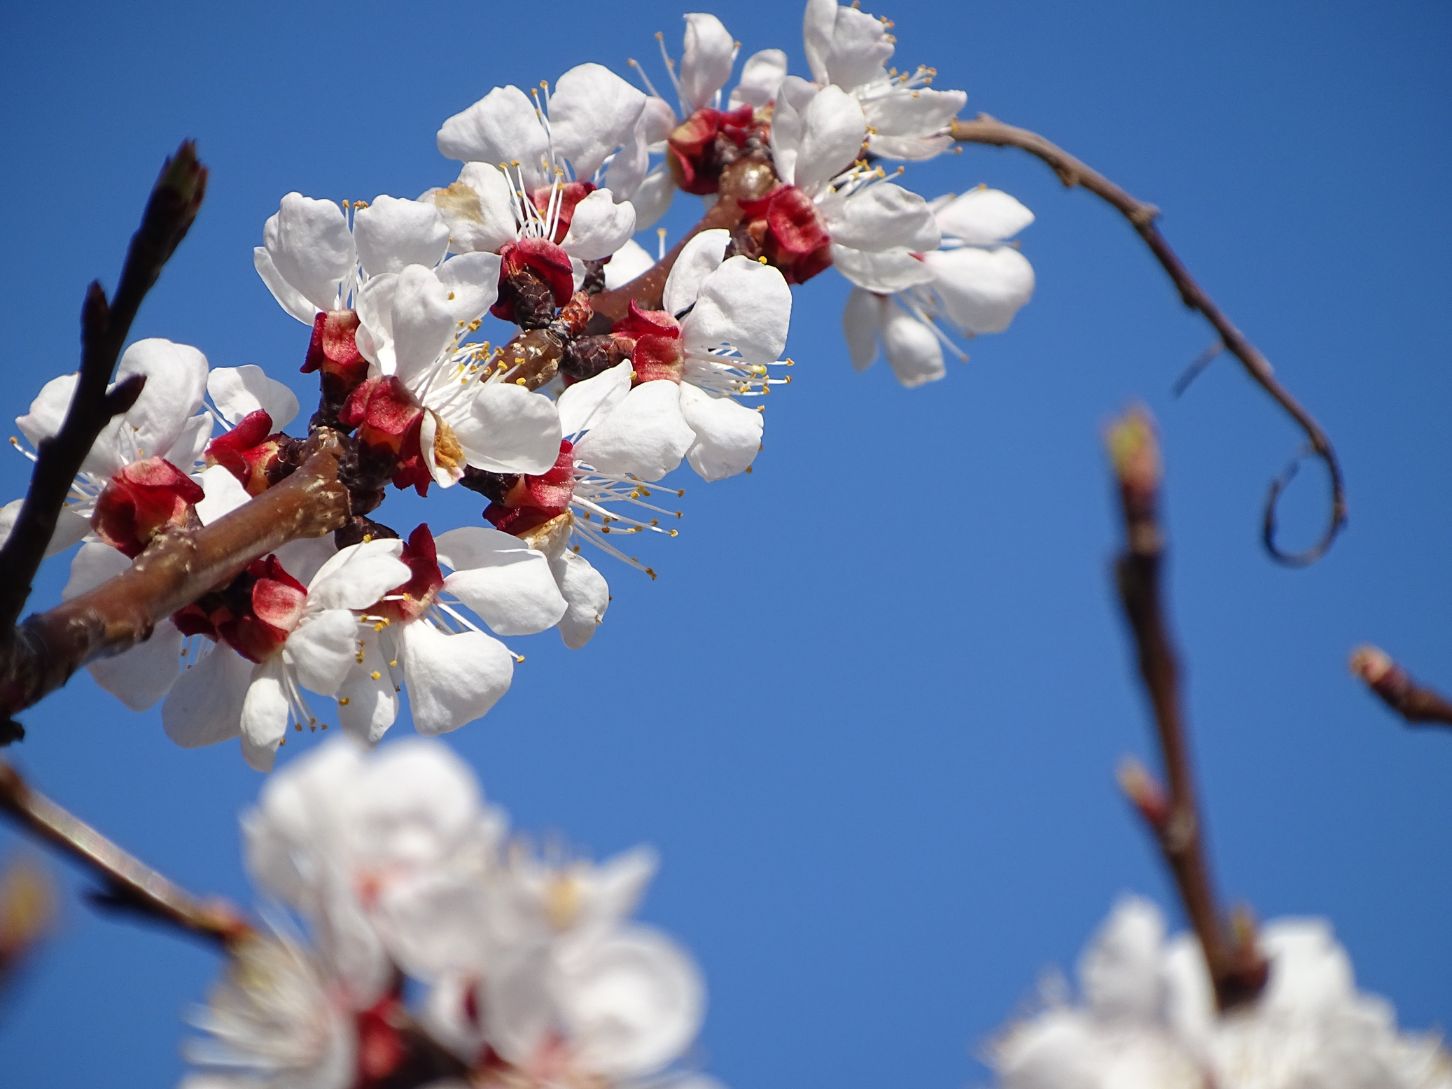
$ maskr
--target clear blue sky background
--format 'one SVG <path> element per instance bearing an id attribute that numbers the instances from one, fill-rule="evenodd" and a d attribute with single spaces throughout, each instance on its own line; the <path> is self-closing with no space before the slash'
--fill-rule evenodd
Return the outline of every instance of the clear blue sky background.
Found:
<path id="1" fill-rule="evenodd" d="M 713 1002 L 698 1058 L 736 1089 L 981 1084 L 981 1042 L 1027 999 L 1045 966 L 1068 963 L 1123 889 L 1171 901 L 1155 860 L 1113 786 L 1118 758 L 1153 753 L 1105 571 L 1117 537 L 1097 436 L 1110 412 L 1143 397 L 1161 419 L 1168 454 L 1174 617 L 1189 665 L 1191 715 L 1221 887 L 1265 915 L 1327 914 L 1352 952 L 1362 986 L 1393 998 L 1406 1025 L 1452 1027 L 1451 735 L 1405 732 L 1347 676 L 1347 651 L 1371 639 L 1452 688 L 1449 465 L 1449 46 L 1452 14 L 1443 3 L 1166 5 L 1162 3 L 892 3 L 901 63 L 930 63 L 977 108 L 1045 132 L 1165 211 L 1164 228 L 1191 267 L 1334 436 L 1347 466 L 1352 526 L 1327 561 L 1306 572 L 1274 567 L 1256 541 L 1263 486 L 1298 444 L 1297 433 L 1225 359 L 1175 401 L 1170 383 L 1210 342 L 1121 220 L 1026 157 L 979 148 L 909 174 L 928 195 L 985 181 L 1017 193 L 1039 216 L 1022 241 L 1040 277 L 1037 296 L 1008 335 L 981 340 L 938 386 L 903 392 L 883 369 L 853 376 L 837 328 L 844 287 L 828 276 L 799 293 L 790 349 L 800 362 L 791 389 L 772 399 L 765 449 L 752 476 L 688 490 L 682 536 L 650 548 L 659 583 L 610 566 L 615 603 L 595 643 L 570 654 L 551 635 L 520 641 L 529 658 L 496 712 L 453 738 L 518 825 L 602 853 L 650 840 L 666 860 L 644 912 L 696 951 Z M 134 329 L 199 345 L 214 364 L 259 363 L 287 375 L 301 362 L 307 333 L 276 307 L 252 271 L 250 249 L 285 191 L 337 198 L 416 193 L 453 175 L 433 147 L 436 125 L 498 83 L 530 84 L 584 60 L 653 59 L 655 28 L 679 43 L 679 8 L 651 1 L 628 6 L 401 4 L 82 5 L 10 10 L 0 51 L 5 157 L 0 204 L 7 246 L 4 417 L 20 414 L 46 378 L 75 366 L 79 299 L 93 275 L 109 284 L 161 157 L 190 134 L 213 170 L 206 209 Z M 175 936 L 91 912 L 65 868 L 62 929 L 7 1001 L 0 1029 L 5 1084 L 159 1086 L 177 1079 L 182 1010 L 205 995 L 215 955 Z M 187 753 L 83 679 L 24 718 L 31 737 L 13 754 L 37 784 L 190 888 L 250 900 L 237 852 L 236 815 L 261 785 L 232 746 Z M 747 51 L 779 44 L 802 66 L 797 4 L 719 10 Z M 1309 540 L 1322 514 L 1320 480 L 1307 476 L 1286 507 L 1286 531 Z M 26 463 L 0 459 L 0 494 L 19 495 Z M 61 564 L 38 585 L 37 607 L 59 596 Z M 432 509 L 471 518 L 474 498 Z"/>

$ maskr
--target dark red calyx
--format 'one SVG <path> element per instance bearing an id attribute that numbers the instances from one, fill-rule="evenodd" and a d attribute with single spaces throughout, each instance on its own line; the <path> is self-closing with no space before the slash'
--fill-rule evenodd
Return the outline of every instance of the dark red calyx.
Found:
<path id="1" fill-rule="evenodd" d="M 527 328 L 544 326 L 554 318 L 554 310 L 569 303 L 574 290 L 573 269 L 568 255 L 554 242 L 539 238 L 525 238 L 515 243 L 508 243 L 500 249 L 501 262 L 499 295 L 490 312 L 501 319 L 523 325 Z"/>
<path id="2" fill-rule="evenodd" d="M 501 531 L 517 535 L 523 534 L 566 512 L 574 493 L 574 465 L 573 444 L 568 440 L 562 440 L 556 463 L 544 474 L 519 476 L 501 499 L 491 503 L 483 513 L 484 518 Z"/>
<path id="3" fill-rule="evenodd" d="M 699 109 L 674 129 L 668 138 L 669 164 L 675 183 L 685 192 L 701 195 L 718 192 L 721 169 L 734 159 L 755 128 L 754 108 L 748 105 L 728 112 L 707 108 Z"/>
<path id="4" fill-rule="evenodd" d="M 401 995 L 395 991 L 389 991 L 372 1006 L 356 1013 L 358 1079 L 356 1089 L 367 1089 L 392 1084 L 410 1057 L 410 1044 L 401 1027 L 410 1023 Z M 404 1084 L 418 1084 L 418 1080 L 408 1079 Z"/>
<path id="5" fill-rule="evenodd" d="M 619 336 L 632 339 L 633 343 L 629 349 L 636 385 L 649 381 L 664 379 L 680 383 L 684 367 L 684 349 L 679 322 L 668 312 L 642 309 L 631 299 L 627 317 L 616 323 L 613 331 Z"/>
<path id="6" fill-rule="evenodd" d="M 204 497 L 203 489 L 176 466 L 162 458 L 150 458 L 127 465 L 114 474 L 99 496 L 91 520 L 92 527 L 101 539 L 131 557 L 137 556 L 164 526 L 186 524 L 189 520 L 192 506 Z"/>
<path id="7" fill-rule="evenodd" d="M 171 619 L 184 635 L 203 635 L 231 646 L 250 661 L 261 663 L 276 654 L 302 617 L 307 597 L 306 588 L 285 570 L 274 554 L 254 561 L 225 588 L 208 594 L 174 614 Z"/>
<path id="8" fill-rule="evenodd" d="M 307 354 L 301 369 L 303 373 L 321 372 L 322 391 L 325 404 L 340 405 L 352 390 L 367 377 L 368 364 L 356 345 L 356 333 L 360 323 L 357 314 L 351 310 L 321 312 L 316 315 Z"/>
<path id="9" fill-rule="evenodd" d="M 810 198 L 795 186 L 782 185 L 760 199 L 742 202 L 742 209 L 747 219 L 747 233 L 770 263 L 779 269 L 788 283 L 804 283 L 831 265 L 831 239 Z"/>
<path id="10" fill-rule="evenodd" d="M 275 476 L 283 446 L 291 441 L 286 435 L 272 432 L 272 419 L 265 410 L 258 409 L 244 417 L 235 427 L 212 441 L 205 450 L 207 463 L 220 465 L 227 469 L 251 495 L 258 495 L 269 487 Z"/>
<path id="11" fill-rule="evenodd" d="M 435 541 L 427 524 L 419 524 L 405 542 L 401 558 L 411 571 L 410 579 L 389 592 L 385 599 L 372 606 L 369 611 L 395 621 L 409 621 L 422 614 L 432 602 L 443 585 L 443 574 L 438 564 Z"/>
<path id="12" fill-rule="evenodd" d="M 550 241 L 562 243 L 570 227 L 575 209 L 583 199 L 597 188 L 591 182 L 574 181 L 566 183 L 561 182 L 551 186 L 544 186 L 534 189 L 529 196 L 542 218 L 549 218 L 551 200 L 556 204 L 556 225 Z"/>
<path id="13" fill-rule="evenodd" d="M 357 439 L 362 452 L 373 461 L 387 460 L 393 463 L 392 482 L 398 488 L 415 487 L 419 495 L 425 495 L 432 478 L 421 454 L 420 431 L 425 411 L 397 376 L 382 376 L 365 380 L 350 395 L 338 416 L 344 427 L 357 428 Z"/>

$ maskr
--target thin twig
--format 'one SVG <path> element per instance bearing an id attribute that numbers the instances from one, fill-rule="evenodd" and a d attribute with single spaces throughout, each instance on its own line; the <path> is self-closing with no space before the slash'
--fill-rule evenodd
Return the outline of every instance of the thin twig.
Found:
<path id="1" fill-rule="evenodd" d="M 90 284 L 81 313 L 82 353 L 76 386 L 64 419 L 56 435 L 39 442 L 29 489 L 9 537 L 0 549 L 0 570 L 6 573 L 0 588 L 0 633 L 9 633 L 27 602 L 35 574 L 45 554 L 67 494 L 88 452 L 107 423 L 133 405 L 145 381 L 137 375 L 107 392 L 122 347 L 141 302 L 195 219 L 205 190 L 207 171 L 197 160 L 193 143 L 188 140 L 166 161 L 150 195 L 140 225 L 130 243 L 114 298 L 109 302 L 99 282 Z"/>
<path id="2" fill-rule="evenodd" d="M 104 890 L 96 900 L 107 907 L 131 911 L 225 945 L 251 934 L 251 927 L 237 910 L 223 902 L 199 900 L 127 852 L 50 799 L 32 789 L 8 763 L 0 762 L 0 810 L 26 831 L 81 863 L 101 881 Z"/>
<path id="3" fill-rule="evenodd" d="M 1329 519 L 1319 539 L 1307 550 L 1292 552 L 1284 551 L 1276 541 L 1276 506 L 1290 475 L 1283 473 L 1269 487 L 1263 515 L 1262 539 L 1271 557 L 1288 566 L 1306 566 L 1324 556 L 1348 520 L 1343 474 L 1332 444 L 1318 423 L 1278 381 L 1268 360 L 1235 326 L 1194 279 L 1155 224 L 1160 212 L 1155 206 L 1139 200 L 1095 170 L 1038 134 L 980 113 L 976 119 L 954 121 L 950 132 L 960 142 L 1021 149 L 1045 162 L 1067 187 L 1080 186 L 1104 200 L 1124 216 L 1153 254 L 1176 287 L 1185 306 L 1203 315 L 1219 336 L 1223 348 L 1239 360 L 1245 373 L 1293 419 L 1306 436 L 1309 454 L 1322 462 L 1328 472 L 1331 496 Z"/>
<path id="4" fill-rule="evenodd" d="M 1386 653 L 1375 646 L 1364 646 L 1353 652 L 1350 661 L 1351 671 L 1366 684 L 1367 688 L 1410 725 L 1427 724 L 1452 727 L 1452 701 L 1433 689 L 1419 684 Z"/>
<path id="5" fill-rule="evenodd" d="M 1121 604 L 1137 648 L 1139 672 L 1153 711 L 1169 789 L 1164 793 L 1142 770 L 1134 769 L 1121 780 L 1155 836 L 1201 946 L 1219 1006 L 1222 1010 L 1253 998 L 1264 984 L 1265 963 L 1254 950 L 1253 940 L 1232 940 L 1216 902 L 1197 801 L 1181 699 L 1179 663 L 1166 618 L 1161 584 L 1164 538 L 1158 518 L 1161 466 L 1158 445 L 1148 415 L 1135 409 L 1111 427 L 1108 440 L 1122 507 L 1126 544 L 1114 567 Z"/>

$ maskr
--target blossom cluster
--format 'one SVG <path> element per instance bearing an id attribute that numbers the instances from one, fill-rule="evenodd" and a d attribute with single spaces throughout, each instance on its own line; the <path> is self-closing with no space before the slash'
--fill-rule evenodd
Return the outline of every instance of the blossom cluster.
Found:
<path id="1" fill-rule="evenodd" d="M 97 680 L 136 710 L 162 700 L 166 733 L 185 747 L 240 737 L 247 761 L 266 770 L 290 730 L 334 725 L 374 742 L 393 724 L 405 693 L 419 732 L 445 733 L 485 714 L 507 689 L 521 655 L 504 641 L 556 628 L 570 648 L 590 640 L 611 600 L 605 577 L 580 549 L 583 543 L 655 576 L 622 542 L 633 535 L 676 537 L 678 482 L 658 483 L 684 465 L 708 482 L 749 471 L 763 440 L 763 396 L 791 381 L 784 356 L 794 286 L 835 267 L 852 285 L 844 323 L 853 362 L 863 368 L 881 351 L 905 385 L 942 377 L 949 329 L 965 335 L 1004 329 L 1033 289 L 1032 269 L 1009 239 L 1033 218 L 1012 196 L 985 188 L 929 201 L 901 185 L 882 163 L 928 159 L 946 150 L 964 92 L 932 88 L 933 70 L 888 68 L 895 46 L 886 21 L 832 0 L 809 0 L 803 26 L 809 76 L 790 75 L 782 49 L 748 56 L 728 96 L 739 47 L 715 15 L 688 13 L 680 62 L 662 52 L 670 92 L 661 95 L 642 65 L 634 64 L 641 88 L 600 64 L 582 64 L 532 91 L 500 86 L 440 125 L 439 151 L 462 164 L 455 179 L 418 196 L 335 202 L 290 192 L 264 226 L 253 265 L 282 309 L 309 329 L 301 372 L 318 376 L 318 406 L 301 434 L 288 434 L 299 400 L 256 366 L 210 369 L 200 350 L 158 339 L 131 344 L 116 376 L 147 379 L 138 401 L 103 432 L 82 468 L 51 548 L 81 543 L 66 591 L 72 597 L 119 573 L 158 538 L 218 520 L 295 472 L 320 430 L 342 441 L 351 519 L 328 541 L 293 541 L 178 611 L 138 648 L 90 667 Z M 487 500 L 476 525 L 394 527 L 374 516 L 392 488 L 428 492 L 460 486 Z M 632 237 L 660 218 L 676 189 L 706 198 L 709 218 L 657 264 Z M 34 447 L 57 432 L 77 382 L 72 375 L 49 382 L 17 426 Z M 485 321 L 505 326 L 491 343 Z"/>
<path id="2" fill-rule="evenodd" d="M 643 1085 L 706 1089 L 706 1078 L 661 1074 L 678 1061 L 696 1036 L 704 1013 L 704 989 L 691 959 L 664 934 L 629 919 L 656 868 L 653 852 L 640 847 L 599 863 L 533 847 L 508 833 L 505 815 L 484 799 L 472 774 L 440 741 L 414 738 L 370 752 L 359 742 L 339 736 L 305 754 L 267 781 L 257 807 L 242 818 L 246 861 L 257 886 L 292 913 L 277 916 L 273 931 L 240 939 L 223 982 L 193 1020 L 207 1034 L 191 1043 L 187 1055 L 200 1070 L 185 1083 L 191 1089 L 346 1089 L 398 1084 L 594 1087 Z M 291 922 L 292 914 L 304 922 L 310 939 Z"/>
<path id="3" fill-rule="evenodd" d="M 1078 964 L 1082 1001 L 1069 1001 L 1066 986 L 1057 981 L 1047 989 L 1043 1010 L 1006 1030 L 990 1055 L 1002 1089 L 1216 1089 L 1452 1089 L 1452 1060 L 1434 1037 L 1400 1033 L 1389 1002 L 1356 990 L 1349 958 L 1323 919 L 1286 919 L 1268 922 L 1259 932 L 1259 946 L 1270 962 L 1268 985 L 1252 1002 L 1218 1015 L 1201 949 L 1190 933 L 1168 937 L 1163 916 L 1151 902 L 1134 896 L 1120 901 Z"/>

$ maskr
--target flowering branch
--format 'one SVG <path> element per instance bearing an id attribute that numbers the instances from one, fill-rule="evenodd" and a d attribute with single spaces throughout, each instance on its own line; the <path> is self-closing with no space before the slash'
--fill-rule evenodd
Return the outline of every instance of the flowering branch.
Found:
<path id="1" fill-rule="evenodd" d="M 1095 170 L 1037 133 L 999 121 L 984 113 L 973 119 L 953 121 L 950 132 L 958 142 L 1018 148 L 1044 161 L 1067 187 L 1083 186 L 1121 213 L 1148 247 L 1176 287 L 1185 306 L 1203 315 L 1219 336 L 1219 344 L 1239 361 L 1245 373 L 1293 419 L 1308 439 L 1304 456 L 1317 457 L 1326 467 L 1330 480 L 1331 502 L 1328 520 L 1318 541 L 1303 551 L 1285 552 L 1276 541 L 1276 510 L 1280 495 L 1295 474 L 1299 456 L 1270 484 L 1263 515 L 1262 540 L 1271 557 L 1288 566 L 1305 566 L 1316 562 L 1327 552 L 1348 519 L 1344 482 L 1339 460 L 1328 437 L 1310 413 L 1278 382 L 1267 359 L 1238 329 L 1195 280 L 1155 224 L 1161 212 L 1153 205 L 1140 201 Z"/>
<path id="2" fill-rule="evenodd" d="M 207 171 L 196 159 L 194 143 L 187 141 L 166 161 L 152 190 L 140 224 L 131 241 L 114 296 L 109 302 L 99 282 L 91 282 L 81 312 L 82 356 L 74 394 L 58 433 L 40 444 L 29 489 L 10 536 L 0 548 L 0 567 L 7 575 L 0 587 L 0 633 L 11 630 L 28 599 L 32 580 L 44 556 L 66 496 L 88 452 L 108 422 L 134 405 L 145 379 L 135 375 L 108 391 L 108 386 L 130 326 L 144 298 L 195 218 L 206 188 Z"/>
<path id="3" fill-rule="evenodd" d="M 1375 646 L 1362 646 L 1352 653 L 1350 664 L 1352 672 L 1366 684 L 1367 688 L 1410 725 L 1432 724 L 1452 728 L 1452 702 L 1437 691 L 1419 684 L 1386 653 Z"/>
<path id="4" fill-rule="evenodd" d="M 1178 660 L 1166 619 L 1161 589 L 1164 536 L 1157 514 L 1162 466 L 1152 424 L 1143 410 L 1133 410 L 1112 426 L 1107 439 L 1123 511 L 1126 544 L 1114 567 L 1118 593 L 1138 651 L 1139 671 L 1152 707 L 1169 784 L 1167 793 L 1143 770 L 1134 765 L 1120 775 L 1124 788 L 1154 835 L 1200 943 L 1220 1010 L 1252 1000 L 1264 985 L 1267 970 L 1247 926 L 1228 936 L 1217 904 L 1202 835 L 1181 701 Z"/>
<path id="5" fill-rule="evenodd" d="M 50 799 L 32 789 L 9 764 L 0 762 L 0 810 L 25 830 L 84 864 L 105 886 L 95 898 L 100 905 L 131 911 L 199 935 L 225 946 L 248 935 L 252 930 L 236 909 L 224 903 L 199 900 L 127 852 Z"/>

